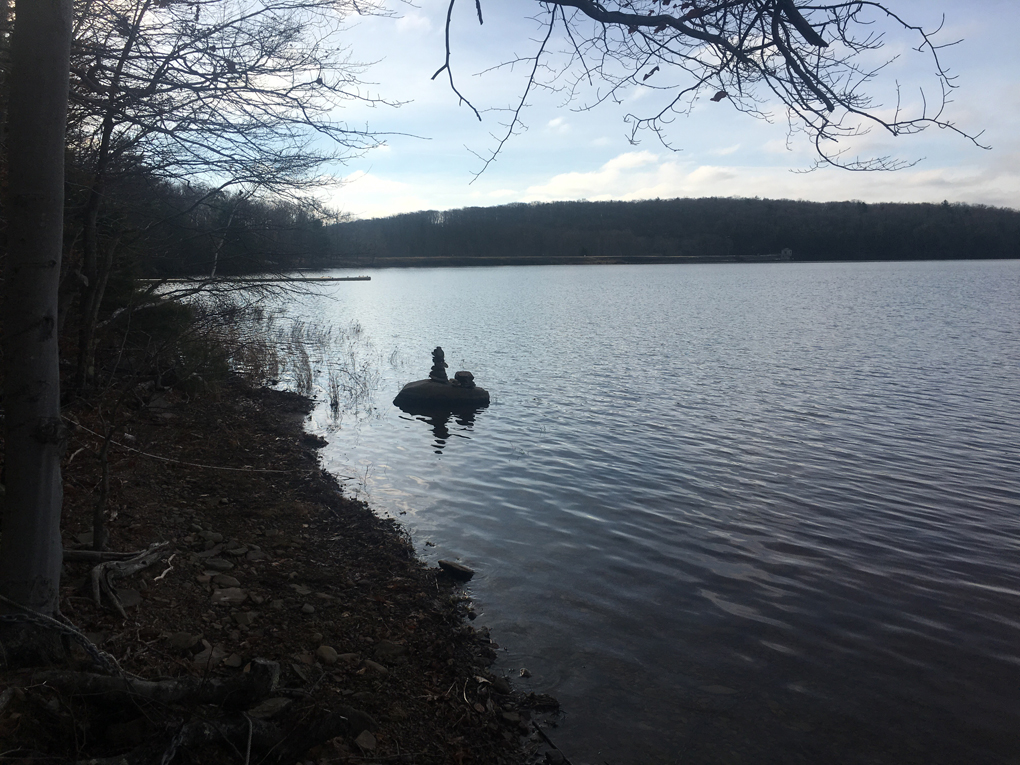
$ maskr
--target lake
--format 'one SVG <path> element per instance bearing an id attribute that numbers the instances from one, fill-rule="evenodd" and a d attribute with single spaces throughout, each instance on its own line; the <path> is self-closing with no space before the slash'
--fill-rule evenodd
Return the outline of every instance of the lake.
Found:
<path id="1" fill-rule="evenodd" d="M 1020 752 L 1020 265 L 1016 261 L 679 265 L 370 270 L 371 282 L 329 284 L 292 311 L 340 326 L 356 319 L 377 363 L 379 382 L 364 412 L 333 422 L 324 402 L 311 425 L 330 439 L 322 459 L 378 510 L 404 522 L 424 559 L 454 558 L 478 571 L 469 588 L 479 618 L 502 648 L 496 667 L 525 690 L 550 693 L 561 701 L 565 714 L 549 734 L 575 765 L 686 763 L 1017 763 Z M 434 346 L 444 347 L 451 372 L 470 369 L 493 403 L 473 417 L 427 419 L 404 414 L 389 403 L 403 383 L 428 376 Z"/>

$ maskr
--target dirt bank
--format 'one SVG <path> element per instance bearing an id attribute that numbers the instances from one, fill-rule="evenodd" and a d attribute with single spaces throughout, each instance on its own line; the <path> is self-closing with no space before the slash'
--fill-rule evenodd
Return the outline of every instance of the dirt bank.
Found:
<path id="1" fill-rule="evenodd" d="M 550 699 L 514 696 L 505 680 L 488 670 L 498 646 L 464 619 L 468 608 L 459 590 L 416 558 L 410 542 L 395 523 L 377 518 L 365 504 L 344 497 L 337 482 L 318 467 L 316 440 L 301 429 L 311 403 L 300 396 L 230 383 L 214 394 L 192 397 L 140 387 L 121 409 L 126 423 L 110 449 L 109 549 L 126 551 L 166 542 L 158 562 L 133 576 L 115 580 L 127 617 L 93 602 L 90 562 L 66 562 L 62 591 L 62 613 L 127 672 L 145 678 L 232 678 L 250 672 L 256 658 L 280 663 L 277 715 L 291 726 L 321 710 L 345 709 L 365 722 L 312 748 L 301 757 L 314 762 L 521 763 L 541 755 L 530 720 L 535 708 L 549 709 Z M 220 719 L 225 704 L 184 705 L 142 699 L 106 709 L 39 681 L 38 673 L 0 672 L 0 689 L 18 687 L 0 710 L 0 748 L 7 759 L 85 760 L 138 752 L 141 743 L 172 739 L 187 721 Z M 64 548 L 89 548 L 93 510 L 101 487 L 99 417 L 84 407 L 70 414 L 76 423 L 65 459 Z M 228 743 L 213 741 L 178 752 L 175 762 L 246 762 L 245 752 Z M 74 647 L 78 669 L 87 667 L 86 654 Z M 273 708 L 260 710 L 261 719 L 273 719 Z"/>

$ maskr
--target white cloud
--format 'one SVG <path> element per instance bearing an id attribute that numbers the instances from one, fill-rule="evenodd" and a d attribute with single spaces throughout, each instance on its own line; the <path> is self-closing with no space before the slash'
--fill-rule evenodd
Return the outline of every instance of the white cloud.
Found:
<path id="1" fill-rule="evenodd" d="M 564 134 L 569 132 L 571 128 L 570 124 L 562 117 L 556 117 L 547 123 L 547 129 L 558 134 Z"/>
<path id="2" fill-rule="evenodd" d="M 655 93 L 654 89 L 647 87 L 632 87 L 625 91 L 625 100 L 628 105 L 641 101 Z"/>
<path id="3" fill-rule="evenodd" d="M 619 198 L 627 181 L 626 177 L 629 172 L 658 161 L 656 155 L 647 151 L 623 153 L 603 164 L 599 170 L 590 172 L 572 172 L 557 175 L 542 184 L 534 185 L 528 188 L 524 197 L 526 201 L 540 201 L 560 199 L 598 199 Z"/>
<path id="4" fill-rule="evenodd" d="M 326 204 L 340 211 L 362 218 L 379 217 L 404 212 L 434 208 L 434 202 L 418 193 L 418 188 L 411 184 L 382 177 L 363 171 L 357 171 L 344 179 L 342 185 L 326 193 L 323 198 Z"/>
<path id="5" fill-rule="evenodd" d="M 718 156 L 725 156 L 733 154 L 740 150 L 742 144 L 738 143 L 728 147 L 712 150 L 708 153 Z"/>
<path id="6" fill-rule="evenodd" d="M 664 162 L 649 152 L 637 152 L 614 158 L 595 171 L 562 173 L 529 187 L 523 196 L 523 201 L 551 201 L 564 199 L 627 200 L 658 198 L 717 196 L 726 197 L 760 197 L 834 201 L 857 199 L 878 202 L 939 202 L 943 199 L 1006 206 L 1017 206 L 1016 178 L 1020 169 L 1020 153 L 1005 155 L 993 168 L 949 167 L 917 168 L 890 173 L 851 173 L 830 168 L 804 174 L 790 172 L 787 166 L 728 166 L 682 162 L 671 156 Z"/>
<path id="7" fill-rule="evenodd" d="M 399 18 L 396 22 L 396 26 L 398 33 L 402 34 L 417 35 L 423 35 L 432 31 L 432 24 L 429 18 L 417 12 L 413 12 Z"/>
<path id="8" fill-rule="evenodd" d="M 658 161 L 658 156 L 648 151 L 641 151 L 639 152 L 630 152 L 622 154 L 604 164 L 602 169 L 608 171 L 616 171 L 630 169 L 647 165 Z"/>
<path id="9" fill-rule="evenodd" d="M 737 169 L 714 166 L 700 166 L 687 176 L 689 182 L 695 184 L 701 185 L 702 184 L 709 185 L 722 183 L 730 181 L 738 177 Z"/>

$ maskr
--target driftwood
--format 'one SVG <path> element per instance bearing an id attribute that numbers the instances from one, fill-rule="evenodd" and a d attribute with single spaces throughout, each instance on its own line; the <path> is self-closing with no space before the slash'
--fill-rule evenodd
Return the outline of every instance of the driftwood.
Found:
<path id="1" fill-rule="evenodd" d="M 152 565 L 163 557 L 169 543 L 165 542 L 152 545 L 147 551 L 126 560 L 103 562 L 93 568 L 91 573 L 92 589 L 93 598 L 97 606 L 101 606 L 103 595 L 108 600 L 124 619 L 128 619 L 123 605 L 117 595 L 113 582 L 115 578 L 127 577 Z"/>

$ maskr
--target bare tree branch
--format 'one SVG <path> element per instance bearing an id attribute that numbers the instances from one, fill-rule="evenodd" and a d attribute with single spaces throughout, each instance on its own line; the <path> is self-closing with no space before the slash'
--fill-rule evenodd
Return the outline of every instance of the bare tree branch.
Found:
<path id="1" fill-rule="evenodd" d="M 432 75 L 431 79 L 435 80 L 443 71 L 447 71 L 450 88 L 457 95 L 461 102 L 466 104 L 473 112 L 479 121 L 482 121 L 481 115 L 471 102 L 458 90 L 454 82 L 452 69 L 450 65 L 451 54 L 450 35 L 453 9 L 455 4 L 455 0 L 450 0 L 448 5 L 446 22 L 445 27 L 445 44 L 446 56 L 444 64 Z M 480 0 L 476 0 L 478 11 L 479 24 L 482 23 Z"/>
<path id="2" fill-rule="evenodd" d="M 505 132 L 499 141 L 497 146 L 488 157 L 484 160 L 482 168 L 475 174 L 471 182 L 472 184 L 497 157 L 502 148 L 514 133 L 515 128 L 520 124 L 520 114 L 525 105 L 531 87 L 535 81 L 535 77 L 542 55 L 555 27 L 557 13 L 555 7 L 550 17 L 546 34 L 533 60 L 533 66 L 524 91 L 519 101 Z"/>
<path id="3" fill-rule="evenodd" d="M 647 129 L 669 148 L 668 128 L 677 116 L 687 115 L 704 94 L 752 117 L 771 121 L 777 109 L 786 112 L 792 135 L 803 133 L 817 152 L 816 166 L 829 165 L 852 170 L 891 170 L 911 166 L 915 161 L 889 156 L 853 156 L 852 140 L 875 128 L 891 136 L 912 135 L 931 127 L 950 131 L 982 149 L 981 136 L 958 127 L 945 113 L 956 80 L 941 60 L 941 50 L 959 41 L 942 43 L 935 39 L 942 25 L 932 31 L 911 23 L 877 0 L 539 0 L 537 20 L 544 30 L 532 55 L 515 57 L 501 66 L 530 62 L 522 98 L 507 110 L 513 114 L 506 133 L 494 136 L 496 147 L 481 158 L 484 173 L 520 125 L 526 98 L 535 87 L 562 91 L 584 111 L 607 101 L 622 102 L 624 92 L 635 87 L 661 92 L 665 100 L 645 114 L 629 113 L 623 118 L 630 124 L 632 143 Z M 919 88 L 918 102 L 904 103 L 886 72 L 896 55 L 877 65 L 872 63 L 892 35 L 925 58 L 931 88 Z M 447 16 L 447 60 L 440 72 L 449 68 L 451 14 Z M 891 96 L 897 100 L 891 117 L 881 98 Z"/>

